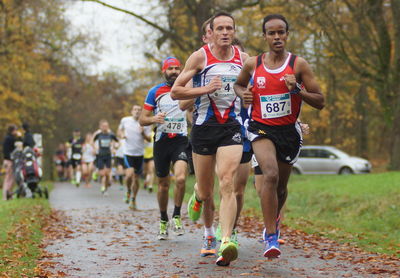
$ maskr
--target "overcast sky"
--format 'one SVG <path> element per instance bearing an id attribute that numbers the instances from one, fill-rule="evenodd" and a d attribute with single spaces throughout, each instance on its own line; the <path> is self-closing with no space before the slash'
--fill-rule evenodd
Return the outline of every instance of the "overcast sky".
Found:
<path id="1" fill-rule="evenodd" d="M 143 44 L 145 33 L 150 34 L 155 31 L 143 23 L 131 16 L 111 9 L 92 2 L 82 2 L 78 1 L 67 6 L 66 15 L 73 25 L 73 32 L 82 30 L 86 33 L 94 33 L 99 35 L 102 52 L 97 63 L 90 65 L 90 71 L 94 73 L 99 73 L 111 69 L 123 71 L 132 68 L 137 68 L 145 62 L 143 54 L 145 49 L 153 48 L 153 45 Z M 150 6 L 151 1 L 129 0 L 108 0 L 109 3 L 119 7 L 134 11 L 140 14 L 146 14 L 148 19 L 150 14 L 156 13 Z M 89 55 L 92 53 L 79 53 L 79 55 Z"/>

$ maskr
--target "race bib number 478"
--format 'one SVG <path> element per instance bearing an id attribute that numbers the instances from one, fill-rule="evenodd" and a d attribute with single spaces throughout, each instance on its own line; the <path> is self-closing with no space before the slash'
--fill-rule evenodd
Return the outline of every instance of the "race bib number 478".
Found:
<path id="1" fill-rule="evenodd" d="M 163 131 L 166 133 L 183 133 L 184 131 L 185 126 L 184 123 L 184 118 L 165 118 L 164 129 Z"/>
<path id="2" fill-rule="evenodd" d="M 286 116 L 291 114 L 291 101 L 290 94 L 289 92 L 287 93 L 264 96 L 260 96 L 261 114 L 263 119 L 268 119 L 281 117 Z"/>

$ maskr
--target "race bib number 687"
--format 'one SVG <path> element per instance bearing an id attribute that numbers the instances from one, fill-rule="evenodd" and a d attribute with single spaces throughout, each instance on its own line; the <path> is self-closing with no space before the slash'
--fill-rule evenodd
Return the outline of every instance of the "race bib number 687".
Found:
<path id="1" fill-rule="evenodd" d="M 291 114 L 291 102 L 290 93 L 289 92 L 287 93 L 273 95 L 261 96 L 260 95 L 261 114 L 263 119 L 268 119 L 281 117 L 286 116 Z"/>

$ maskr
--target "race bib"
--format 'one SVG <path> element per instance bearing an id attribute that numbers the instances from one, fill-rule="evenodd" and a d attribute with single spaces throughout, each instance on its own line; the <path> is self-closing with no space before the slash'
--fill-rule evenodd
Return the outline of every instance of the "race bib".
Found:
<path id="1" fill-rule="evenodd" d="M 81 158 L 81 154 L 77 153 L 76 153 L 72 155 L 72 158 L 75 160 L 80 160 Z"/>
<path id="2" fill-rule="evenodd" d="M 165 118 L 164 129 L 163 127 L 163 132 L 168 133 L 184 133 L 184 118 Z"/>
<path id="3" fill-rule="evenodd" d="M 264 96 L 260 96 L 261 114 L 263 119 L 268 119 L 281 117 L 286 116 L 291 114 L 291 101 L 290 94 L 289 92 L 287 93 Z"/>
<path id="4" fill-rule="evenodd" d="M 236 82 L 237 78 L 236 76 L 223 76 L 221 77 L 222 83 L 222 87 L 220 90 L 216 90 L 213 94 L 210 94 L 215 97 L 236 97 L 233 87 L 234 83 Z"/>
<path id="5" fill-rule="evenodd" d="M 102 139 L 100 142 L 100 147 L 105 148 L 106 148 L 110 147 L 111 143 L 111 139 Z"/>

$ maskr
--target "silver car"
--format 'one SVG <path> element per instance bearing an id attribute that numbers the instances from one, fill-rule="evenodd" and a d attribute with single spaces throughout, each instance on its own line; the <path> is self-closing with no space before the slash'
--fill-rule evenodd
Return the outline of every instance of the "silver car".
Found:
<path id="1" fill-rule="evenodd" d="M 299 159 L 293 166 L 292 172 L 295 174 L 354 174 L 369 173 L 371 170 L 371 164 L 369 161 L 362 158 L 351 156 L 340 150 L 334 147 L 328 146 L 313 146 L 303 146 L 300 152 Z"/>

